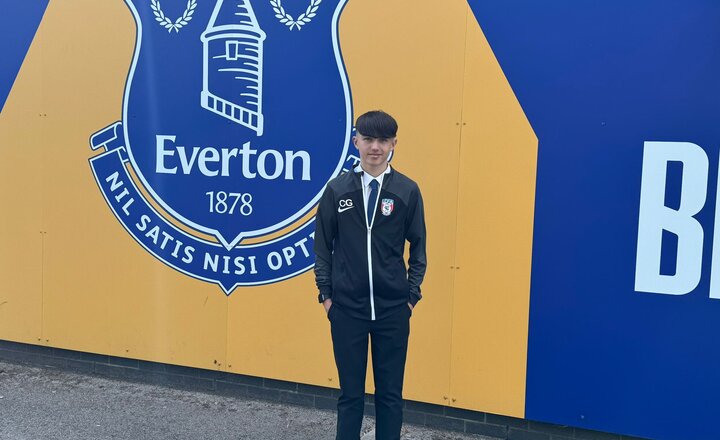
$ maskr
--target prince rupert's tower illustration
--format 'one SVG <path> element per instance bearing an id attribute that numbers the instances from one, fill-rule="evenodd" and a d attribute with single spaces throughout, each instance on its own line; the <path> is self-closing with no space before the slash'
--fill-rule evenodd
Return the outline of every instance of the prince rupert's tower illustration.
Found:
<path id="1" fill-rule="evenodd" d="M 201 36 L 204 50 L 203 69 L 203 90 L 201 96 L 202 107 L 239 124 L 255 131 L 259 137 L 263 134 L 262 93 L 263 45 L 266 35 L 260 27 L 249 0 L 218 0 L 205 31 Z"/>

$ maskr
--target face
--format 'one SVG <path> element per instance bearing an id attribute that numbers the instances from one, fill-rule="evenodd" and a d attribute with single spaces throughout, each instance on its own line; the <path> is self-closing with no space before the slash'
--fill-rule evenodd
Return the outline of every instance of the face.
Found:
<path id="1" fill-rule="evenodd" d="M 393 151 L 397 142 L 397 138 L 376 138 L 364 135 L 358 132 L 353 138 L 354 145 L 359 150 L 362 168 L 369 172 L 374 170 L 383 171 L 386 167 L 389 154 Z"/>

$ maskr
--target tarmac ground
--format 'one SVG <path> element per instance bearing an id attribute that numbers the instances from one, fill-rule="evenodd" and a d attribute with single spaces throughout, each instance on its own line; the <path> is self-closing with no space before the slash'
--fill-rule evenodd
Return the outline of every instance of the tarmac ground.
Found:
<path id="1" fill-rule="evenodd" d="M 334 440 L 335 412 L 200 392 L 180 390 L 163 386 L 128 382 L 12 363 L 0 362 L 0 440 L 85 440 L 129 439 L 146 440 L 178 439 L 227 440 Z M 403 428 L 402 440 L 494 440 L 488 437 L 436 430 L 406 424 Z M 374 419 L 364 418 L 362 440 L 374 440 Z"/>

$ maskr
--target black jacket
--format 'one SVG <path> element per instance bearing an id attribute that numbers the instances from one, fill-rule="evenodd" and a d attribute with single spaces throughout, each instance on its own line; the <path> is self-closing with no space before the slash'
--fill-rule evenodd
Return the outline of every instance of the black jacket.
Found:
<path id="1" fill-rule="evenodd" d="M 380 319 L 410 303 L 414 306 L 421 298 L 420 288 L 426 269 L 426 235 L 422 197 L 416 183 L 393 168 L 383 178 L 372 226 L 367 226 L 363 197 L 362 170 L 358 167 L 352 171 L 339 176 L 329 182 L 319 203 L 316 219 L 316 230 L 314 240 L 316 285 L 323 296 L 333 298 L 333 307 L 339 306 L 344 312 L 361 319 Z M 407 270 L 405 265 L 404 254 L 406 239 L 410 244 L 410 249 Z"/>

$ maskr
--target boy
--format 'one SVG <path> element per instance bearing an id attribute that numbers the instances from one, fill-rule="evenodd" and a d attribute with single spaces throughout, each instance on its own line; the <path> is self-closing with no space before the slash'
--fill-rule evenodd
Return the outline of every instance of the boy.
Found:
<path id="1" fill-rule="evenodd" d="M 399 440 L 402 422 L 402 390 L 409 331 L 409 319 L 416 304 L 421 298 L 420 288 L 426 269 L 426 235 L 422 197 L 416 183 L 391 167 L 387 160 L 397 143 L 397 123 L 393 117 L 383 111 L 371 111 L 358 117 L 353 142 L 360 155 L 360 164 L 353 170 L 330 181 L 319 203 L 316 219 L 315 250 L 316 256 L 315 273 L 319 296 L 330 320 L 334 354 L 340 380 L 341 394 L 338 400 L 337 440 L 359 440 L 364 407 L 368 341 L 370 336 L 375 384 L 376 440 Z M 410 243 L 408 266 L 406 271 L 404 256 L 405 240 Z"/>

